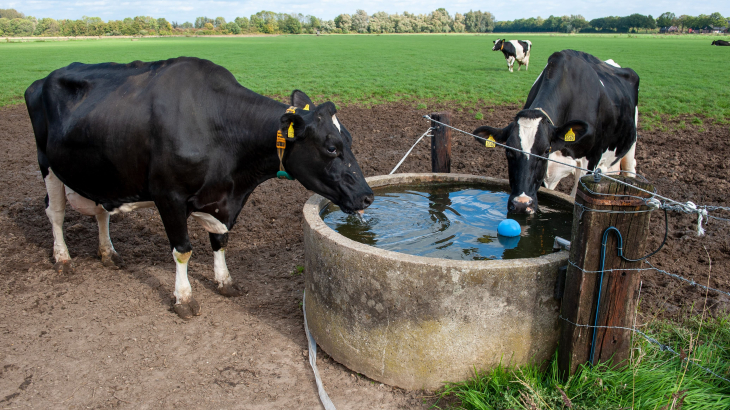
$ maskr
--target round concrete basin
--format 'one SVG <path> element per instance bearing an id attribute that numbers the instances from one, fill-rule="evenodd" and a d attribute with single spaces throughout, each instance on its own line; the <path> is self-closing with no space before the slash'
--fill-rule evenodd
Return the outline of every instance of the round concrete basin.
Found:
<path id="1" fill-rule="evenodd" d="M 559 267 L 567 265 L 568 253 L 564 251 L 535 258 L 503 260 L 465 261 L 415 256 L 380 249 L 348 239 L 333 230 L 322 221 L 319 213 L 330 202 L 319 195 L 313 195 L 304 206 L 306 313 L 310 330 L 321 348 L 337 361 L 352 370 L 384 383 L 407 389 L 436 389 L 446 382 L 462 381 L 473 375 L 474 369 L 487 370 L 501 364 L 521 365 L 533 361 L 541 362 L 551 357 L 557 347 L 559 302 L 553 296 Z M 454 174 L 398 174 L 367 178 L 371 187 L 432 182 L 476 183 L 488 188 L 508 189 L 509 181 L 478 176 Z M 568 204 L 574 203 L 572 197 L 542 188 L 537 195 Z"/>

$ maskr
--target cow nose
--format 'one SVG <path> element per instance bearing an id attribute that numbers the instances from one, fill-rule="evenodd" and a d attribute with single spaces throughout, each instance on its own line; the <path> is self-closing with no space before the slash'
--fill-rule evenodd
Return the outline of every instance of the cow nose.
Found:
<path id="1" fill-rule="evenodd" d="M 519 195 L 521 196 L 516 197 L 512 200 L 515 205 L 522 206 L 528 206 L 532 204 L 533 200 L 532 198 L 524 194 Z"/>
<path id="2" fill-rule="evenodd" d="M 364 209 L 368 207 L 373 203 L 374 199 L 374 195 L 372 193 L 365 196 L 362 201 L 362 209 Z"/>

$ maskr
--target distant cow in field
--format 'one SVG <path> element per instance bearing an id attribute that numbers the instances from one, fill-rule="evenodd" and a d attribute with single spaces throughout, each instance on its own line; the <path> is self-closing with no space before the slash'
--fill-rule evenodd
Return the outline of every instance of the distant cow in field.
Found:
<path id="1" fill-rule="evenodd" d="M 716 46 L 730 46 L 730 42 L 723 40 L 714 40 L 711 45 Z"/>
<path id="2" fill-rule="evenodd" d="M 529 64 L 530 51 L 532 46 L 530 40 L 512 40 L 508 41 L 505 39 L 499 39 L 495 41 L 492 51 L 502 51 L 508 64 L 509 71 L 513 73 L 513 65 L 516 60 L 518 64 L 518 72 L 523 64 L 528 70 Z"/>
<path id="3" fill-rule="evenodd" d="M 518 112 L 513 122 L 502 129 L 484 126 L 478 128 L 472 133 L 483 138 L 492 137 L 495 141 L 526 152 L 526 154 L 506 149 L 511 194 L 508 203 L 508 212 L 523 213 L 533 213 L 538 210 L 537 191 L 546 179 L 554 187 L 560 179 L 571 172 L 570 168 L 557 164 L 548 165 L 548 161 L 534 155 L 538 155 L 574 165 L 578 165 L 592 171 L 598 168 L 605 172 L 619 169 L 634 174 L 636 163 L 634 157 L 637 137 L 639 77 L 631 68 L 621 68 L 611 60 L 604 62 L 587 53 L 571 50 L 565 50 L 551 55 L 546 66 L 530 90 L 523 110 Z M 578 185 L 579 173 L 576 177 L 573 196 Z"/>
<path id="4" fill-rule="evenodd" d="M 90 65 L 75 63 L 55 71 L 28 87 L 25 98 L 36 140 L 39 166 L 47 188 L 46 213 L 51 223 L 54 240 L 53 252 L 58 272 L 72 271 L 71 259 L 64 240 L 63 225 L 66 201 L 83 214 L 96 216 L 99 228 L 99 254 L 105 266 L 117 266 L 122 263 L 109 238 L 109 214 L 145 207 L 156 207 L 164 225 L 176 267 L 174 311 L 185 319 L 200 314 L 200 307 L 193 297 L 187 273 L 192 248 L 188 235 L 188 219 L 191 215 L 208 231 L 214 254 L 214 273 L 220 294 L 230 297 L 241 294 L 229 275 L 224 253 L 228 240 L 228 234 L 253 190 L 264 181 L 279 176 L 297 180 L 305 187 L 329 199 L 350 214 L 370 206 L 373 195 L 351 150 L 352 136 L 337 119 L 335 105 L 329 101 L 317 106 L 302 91 L 294 90 L 290 106 L 257 94 L 241 86 L 229 71 L 207 60 L 181 57 L 164 61 L 123 64 L 107 63 Z"/>

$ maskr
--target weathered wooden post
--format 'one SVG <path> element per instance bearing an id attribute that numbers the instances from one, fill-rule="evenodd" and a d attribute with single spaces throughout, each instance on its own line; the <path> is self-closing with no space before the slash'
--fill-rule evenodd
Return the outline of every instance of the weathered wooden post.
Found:
<path id="1" fill-rule="evenodd" d="M 612 360 L 613 365 L 623 364 L 629 357 L 632 332 L 628 330 L 586 327 L 575 325 L 632 327 L 640 282 L 640 272 L 623 270 L 641 267 L 642 262 L 628 262 L 618 256 L 616 232 L 608 233 L 606 245 L 604 270 L 597 321 L 596 316 L 596 303 L 599 296 L 600 266 L 602 239 L 607 228 L 613 226 L 620 232 L 623 240 L 623 255 L 630 260 L 643 257 L 647 251 L 645 247 L 651 212 L 642 199 L 651 196 L 632 187 L 603 178 L 596 183 L 592 174 L 584 177 L 576 196 L 572 232 L 570 259 L 577 267 L 569 264 L 566 276 L 561 312 L 561 332 L 558 357 L 559 370 L 564 377 L 575 372 L 579 365 L 589 362 L 593 351 L 593 364 Z M 644 189 L 653 192 L 653 186 L 632 178 L 611 176 Z"/>
<path id="2" fill-rule="evenodd" d="M 451 145 L 452 129 L 432 121 L 431 126 L 433 129 L 432 133 L 431 146 L 432 172 L 437 173 L 450 173 L 451 161 Z M 450 113 L 442 112 L 444 113 L 433 113 L 429 116 L 433 119 L 449 125 L 451 125 L 451 117 Z"/>

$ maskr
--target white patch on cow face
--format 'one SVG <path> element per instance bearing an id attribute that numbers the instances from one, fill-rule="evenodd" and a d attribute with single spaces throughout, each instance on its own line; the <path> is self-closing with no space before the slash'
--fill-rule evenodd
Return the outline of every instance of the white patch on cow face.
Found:
<path id="1" fill-rule="evenodd" d="M 619 68 L 621 68 L 621 66 L 614 61 L 615 60 L 609 59 L 605 61 L 606 64 Z"/>
<path id="2" fill-rule="evenodd" d="M 601 86 L 605 87 L 605 85 L 602 81 L 602 80 L 599 79 L 599 82 L 603 85 Z"/>
<path id="3" fill-rule="evenodd" d="M 520 143 L 521 145 L 521 149 L 526 152 L 526 156 L 529 161 L 530 158 L 530 153 L 534 144 L 536 135 L 541 119 L 542 118 L 520 118 L 518 121 Z"/>
<path id="4" fill-rule="evenodd" d="M 498 49 L 498 47 L 497 47 L 500 42 L 500 39 L 499 39 L 494 42 L 494 47 L 493 45 L 492 51 L 497 51 Z"/>
<path id="5" fill-rule="evenodd" d="M 191 214 L 205 230 L 211 233 L 220 234 L 224 234 L 228 232 L 228 228 L 222 223 L 217 219 L 211 215 L 207 213 L 199 212 L 192 212 Z"/>
<path id="6" fill-rule="evenodd" d="M 230 285 L 232 282 L 226 262 L 225 257 L 225 251 L 223 248 L 217 251 L 214 251 L 214 268 L 215 280 L 218 284 L 220 288 L 226 285 Z"/>
<path id="7" fill-rule="evenodd" d="M 635 130 L 636 134 L 635 134 L 638 139 L 638 106 L 636 106 L 635 109 Z"/>
<path id="8" fill-rule="evenodd" d="M 173 255 L 176 265 L 176 275 L 174 296 L 176 297 L 176 304 L 189 303 L 192 298 L 192 289 L 187 276 L 188 264 L 192 251 L 185 253 L 180 253 L 175 249 L 173 249 Z"/>
<path id="9" fill-rule="evenodd" d="M 515 203 L 523 203 L 528 205 L 532 203 L 532 198 L 528 196 L 524 191 L 523 193 L 513 199 L 514 204 Z"/>
<path id="10" fill-rule="evenodd" d="M 336 115 L 333 115 L 332 118 L 332 120 L 334 124 L 338 130 L 340 133 L 341 131 L 341 127 L 339 122 L 336 117 Z"/>

